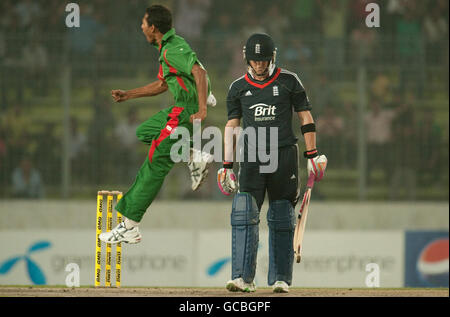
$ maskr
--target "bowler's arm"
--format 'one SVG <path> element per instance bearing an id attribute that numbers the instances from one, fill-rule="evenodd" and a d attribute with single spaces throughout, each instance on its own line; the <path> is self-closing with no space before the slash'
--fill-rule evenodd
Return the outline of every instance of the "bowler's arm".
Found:
<path id="1" fill-rule="evenodd" d="M 133 89 L 127 91 L 121 90 L 112 90 L 111 93 L 114 101 L 118 102 L 122 102 L 131 99 L 153 96 L 163 93 L 168 90 L 168 86 L 166 82 L 162 80 L 158 80 L 145 86 Z"/>
<path id="2" fill-rule="evenodd" d="M 195 81 L 197 90 L 199 106 L 199 111 L 191 116 L 191 121 L 197 119 L 204 120 L 207 115 L 207 96 L 208 88 L 207 73 L 205 69 L 198 64 L 194 64 L 191 71 Z"/>

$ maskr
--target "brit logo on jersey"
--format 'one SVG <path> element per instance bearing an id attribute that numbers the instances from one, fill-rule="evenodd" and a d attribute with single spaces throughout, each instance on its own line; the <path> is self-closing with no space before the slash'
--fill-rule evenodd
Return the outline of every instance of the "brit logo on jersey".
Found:
<path id="1" fill-rule="evenodd" d="M 259 103 L 250 107 L 249 109 L 254 109 L 254 115 L 255 121 L 271 121 L 275 120 L 275 112 L 276 108 L 275 106 L 271 106 L 263 103 Z"/>

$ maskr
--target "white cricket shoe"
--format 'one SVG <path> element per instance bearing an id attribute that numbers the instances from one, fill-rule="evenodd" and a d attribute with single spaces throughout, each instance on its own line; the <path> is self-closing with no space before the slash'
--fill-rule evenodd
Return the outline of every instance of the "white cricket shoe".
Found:
<path id="1" fill-rule="evenodd" d="M 236 278 L 236 279 L 228 281 L 226 285 L 227 290 L 231 292 L 255 292 L 256 288 L 255 284 L 254 282 L 250 283 L 246 283 L 243 279 L 244 278 Z"/>
<path id="2" fill-rule="evenodd" d="M 131 229 L 127 229 L 124 222 L 120 222 L 115 228 L 108 232 L 100 233 L 99 238 L 102 242 L 111 244 L 115 244 L 123 242 L 131 244 L 135 244 L 140 242 L 142 237 L 137 226 L 136 226 Z"/>
<path id="3" fill-rule="evenodd" d="M 286 282 L 282 281 L 276 281 L 272 287 L 274 293 L 288 293 L 289 291 L 289 286 Z"/>
<path id="4" fill-rule="evenodd" d="M 191 189 L 195 192 L 205 180 L 208 174 L 208 169 L 210 165 L 213 161 L 213 157 L 211 154 L 204 152 L 191 148 L 190 151 L 190 158 L 188 164 L 190 170 L 192 183 Z"/>

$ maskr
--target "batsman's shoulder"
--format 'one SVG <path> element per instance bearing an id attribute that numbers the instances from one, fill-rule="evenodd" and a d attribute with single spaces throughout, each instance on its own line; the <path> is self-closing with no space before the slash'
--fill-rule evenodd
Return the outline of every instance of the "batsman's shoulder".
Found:
<path id="1" fill-rule="evenodd" d="M 281 78 L 285 78 L 290 80 L 294 80 L 300 82 L 301 82 L 299 75 L 297 73 L 284 68 L 280 68 L 280 76 Z"/>
<path id="2" fill-rule="evenodd" d="M 234 90 L 239 90 L 245 83 L 245 75 L 242 75 L 242 76 L 236 79 L 231 83 L 229 87 L 229 91 Z"/>
<path id="3" fill-rule="evenodd" d="M 287 83 L 292 85 L 289 85 L 289 86 L 304 89 L 304 87 L 299 75 L 296 73 L 286 69 L 282 68 L 279 69 L 281 69 L 279 79 L 286 82 Z"/>

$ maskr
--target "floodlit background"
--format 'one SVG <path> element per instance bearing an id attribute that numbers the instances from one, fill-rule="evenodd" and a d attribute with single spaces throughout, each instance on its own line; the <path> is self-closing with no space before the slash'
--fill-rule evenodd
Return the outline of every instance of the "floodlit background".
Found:
<path id="1" fill-rule="evenodd" d="M 93 264 L 85 270 L 84 285 L 93 282 L 95 199 L 97 190 L 104 189 L 127 191 L 149 150 L 135 138 L 135 128 L 150 116 L 174 103 L 169 92 L 156 97 L 137 99 L 118 104 L 112 101 L 109 90 L 137 88 L 158 79 L 158 51 L 146 42 L 139 25 L 147 7 L 155 3 L 165 4 L 173 11 L 175 31 L 188 41 L 207 69 L 218 104 L 216 108 L 210 109 L 203 125 L 223 128 L 226 122 L 226 93 L 231 82 L 245 73 L 246 66 L 242 58 L 242 47 L 250 34 L 264 31 L 272 36 L 278 49 L 277 65 L 299 74 L 311 101 L 318 131 L 317 142 L 319 152 L 326 155 L 329 161 L 326 176 L 314 189 L 308 226 L 317 259 L 328 252 L 322 245 L 335 241 L 334 232 L 347 230 L 336 247 L 344 247 L 343 252 L 365 254 L 361 258 L 348 260 L 358 277 L 343 278 L 334 259 L 319 270 L 315 264 L 299 266 L 309 274 L 308 285 L 329 286 L 364 285 L 364 263 L 385 258 L 385 268 L 393 277 L 385 286 L 415 286 L 408 274 L 431 286 L 448 284 L 449 102 L 449 73 L 448 0 L 307 0 L 259 1 L 239 0 L 108 1 L 104 0 L 75 1 L 81 8 L 80 28 L 68 28 L 65 24 L 67 1 L 1 0 L 0 9 L 0 235 L 17 234 L 21 245 L 20 251 L 0 238 L 0 284 L 32 283 L 25 273 L 25 260 L 22 270 L 2 267 L 2 262 L 42 239 L 52 243 L 39 254 L 68 251 L 59 239 L 86 243 L 77 252 L 83 255 L 64 255 L 60 261 Z M 228 247 L 230 201 L 216 187 L 216 171 L 222 164 L 216 163 L 210 170 L 207 182 L 194 194 L 190 188 L 190 177 L 186 164 L 178 164 L 170 173 L 154 205 L 144 217 L 142 229 L 163 230 L 158 240 L 173 229 L 184 230 L 176 236 L 187 243 L 181 267 L 166 259 L 168 274 L 140 261 L 148 281 L 135 275 L 136 283 L 164 285 L 164 280 L 156 282 L 150 276 L 172 276 L 170 270 L 185 269 L 181 285 L 223 285 L 228 273 L 219 279 L 206 268 L 216 259 L 204 260 L 196 251 L 218 250 L 217 259 L 229 256 L 230 251 L 206 244 L 218 234 L 218 242 Z M 446 240 L 446 270 L 443 284 L 433 284 L 422 276 L 428 276 L 416 267 L 423 249 L 438 238 L 420 238 L 421 231 L 431 231 Z M 377 3 L 380 8 L 380 28 L 368 28 L 365 23 L 367 3 Z M 151 254 L 176 251 L 182 248 L 176 241 L 153 253 L 150 232 L 146 241 L 145 233 L 141 247 Z M 47 283 L 63 284 L 52 263 L 47 265 Z M 293 129 L 299 137 L 300 152 L 305 148 L 297 119 Z M 386 254 L 369 259 L 370 244 Z M 306 160 L 300 158 L 300 176 L 305 179 Z M 408 230 L 420 231 L 419 238 L 412 238 Z M 86 230 L 87 236 L 79 240 L 78 229 Z M 123 285 L 131 273 L 124 270 Z M 226 260 L 222 272 L 230 272 Z M 263 220 L 267 209 L 265 204 L 261 213 Z M 378 232 L 394 231 L 384 237 Z M 261 229 L 267 230 L 266 222 L 262 220 Z M 177 278 L 167 284 L 177 286 Z M 43 262 L 54 263 L 48 256 Z M 65 274 L 59 265 L 59 274 Z"/>

